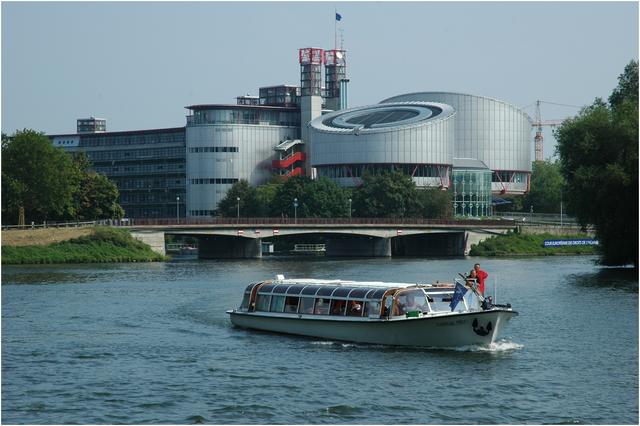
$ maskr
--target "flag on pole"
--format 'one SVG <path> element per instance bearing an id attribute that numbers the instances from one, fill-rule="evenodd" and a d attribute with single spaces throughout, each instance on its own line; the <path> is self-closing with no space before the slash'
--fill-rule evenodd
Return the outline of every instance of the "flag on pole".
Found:
<path id="1" fill-rule="evenodd" d="M 456 281 L 456 286 L 450 304 L 451 311 L 454 311 L 457 305 L 463 298 L 467 291 L 467 288 L 461 284 L 457 282 Z"/>
<path id="2" fill-rule="evenodd" d="M 340 14 L 336 12 L 335 15 L 336 22 L 337 21 L 341 21 L 342 17 Z"/>

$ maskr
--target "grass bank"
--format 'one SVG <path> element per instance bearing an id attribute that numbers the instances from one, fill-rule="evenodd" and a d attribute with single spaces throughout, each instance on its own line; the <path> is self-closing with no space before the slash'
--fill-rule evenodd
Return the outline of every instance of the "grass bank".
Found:
<path id="1" fill-rule="evenodd" d="M 63 263 L 91 263 L 114 262 L 138 262 L 161 261 L 167 258 L 155 252 L 147 245 L 135 239 L 125 230 L 102 227 L 96 227 L 86 235 L 64 241 L 43 245 L 7 245 L 4 236 L 1 252 L 2 264 L 40 264 Z"/>
<path id="2" fill-rule="evenodd" d="M 598 254 L 598 246 L 573 246 L 551 247 L 544 247 L 544 240 L 551 240 L 589 239 L 593 237 L 586 235 L 565 235 L 561 236 L 549 234 L 521 234 L 512 232 L 510 233 L 490 238 L 476 245 L 472 245 L 469 255 L 474 256 L 507 256 L 511 255 L 515 256 L 522 255 L 538 256 L 549 255 L 591 255 Z"/>

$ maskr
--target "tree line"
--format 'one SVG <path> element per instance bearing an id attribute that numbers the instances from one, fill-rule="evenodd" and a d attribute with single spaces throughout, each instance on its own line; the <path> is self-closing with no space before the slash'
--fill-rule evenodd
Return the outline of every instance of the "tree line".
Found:
<path id="1" fill-rule="evenodd" d="M 26 129 L 11 136 L 2 133 L 2 224 L 18 224 L 20 208 L 24 209 L 25 223 L 49 221 L 84 221 L 121 218 L 125 213 L 117 201 L 119 195 L 116 185 L 105 176 L 92 170 L 89 162 L 84 153 L 67 153 L 61 148 L 53 147 L 48 137 L 42 133 Z"/>
<path id="2" fill-rule="evenodd" d="M 534 161 L 532 170 L 530 192 L 523 196 L 505 196 L 512 204 L 498 207 L 498 211 L 504 210 L 529 212 L 532 207 L 535 213 L 558 213 L 562 201 L 566 213 L 574 216 L 582 226 L 593 225 L 600 244 L 601 264 L 612 265 L 638 264 L 638 61 L 630 61 L 618 79 L 618 84 L 606 101 L 597 97 L 592 104 L 582 109 L 577 116 L 564 121 L 554 132 L 558 144 L 556 150 L 559 159 L 554 161 Z"/>
<path id="3" fill-rule="evenodd" d="M 390 171 L 377 174 L 364 173 L 361 185 L 353 189 L 340 186 L 325 176 L 314 180 L 304 176 L 297 176 L 286 179 L 277 176 L 267 184 L 253 187 L 245 180 L 241 180 L 233 185 L 218 205 L 218 214 L 227 217 L 292 217 L 323 218 L 352 217 L 383 218 L 388 217 L 427 218 L 450 218 L 452 214 L 452 200 L 450 192 L 437 189 L 418 189 L 411 177 L 399 171 Z"/>

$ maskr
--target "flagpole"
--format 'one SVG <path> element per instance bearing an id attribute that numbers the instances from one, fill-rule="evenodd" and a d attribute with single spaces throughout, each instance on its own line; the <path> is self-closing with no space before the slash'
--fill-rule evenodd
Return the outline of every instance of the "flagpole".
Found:
<path id="1" fill-rule="evenodd" d="M 334 8 L 334 50 L 337 50 L 337 8 Z"/>

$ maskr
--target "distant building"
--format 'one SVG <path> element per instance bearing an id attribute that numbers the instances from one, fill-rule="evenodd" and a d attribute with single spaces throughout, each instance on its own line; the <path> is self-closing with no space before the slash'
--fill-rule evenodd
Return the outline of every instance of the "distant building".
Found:
<path id="1" fill-rule="evenodd" d="M 77 134 L 50 135 L 53 144 L 71 151 L 84 151 L 95 168 L 115 182 L 120 192 L 120 202 L 129 218 L 216 216 L 219 203 L 235 182 L 245 178 L 251 185 L 260 185 L 275 175 L 287 177 L 301 175 L 329 177 L 341 185 L 352 186 L 360 184 L 363 172 L 377 173 L 384 170 L 401 170 L 412 177 L 418 187 L 435 187 L 454 191 L 454 210 L 457 216 L 485 216 L 491 214 L 491 193 L 523 194 L 529 190 L 531 170 L 531 119 L 520 109 L 497 99 L 451 92 L 418 92 L 394 96 L 374 105 L 347 109 L 347 87 L 346 50 L 299 49 L 300 85 L 280 85 L 260 87 L 257 95 L 237 96 L 235 104 L 203 104 L 187 106 L 186 127 L 118 132 L 107 132 L 105 118 L 77 119 Z"/>
<path id="2" fill-rule="evenodd" d="M 134 131 L 54 135 L 49 136 L 54 146 L 64 148 L 70 152 L 84 152 L 96 171 L 105 175 L 116 184 L 120 194 L 119 203 L 123 208 L 127 217 L 134 218 L 146 218 L 185 217 L 185 178 L 186 172 L 185 127 Z"/>
<path id="3" fill-rule="evenodd" d="M 257 185 L 267 182 L 273 174 L 272 162 L 275 158 L 274 148 L 284 141 L 299 139 L 300 125 L 300 113 L 298 108 L 257 105 L 193 105 L 187 107 L 191 114 L 187 116 L 186 137 L 186 154 L 187 172 L 186 177 L 187 213 L 188 217 L 209 216 L 215 215 L 219 203 L 233 184 L 241 179 L 245 179 L 252 185 Z"/>
<path id="4" fill-rule="evenodd" d="M 95 133 L 106 132 L 106 119 L 90 117 L 91 118 L 79 119 L 77 121 L 77 134 L 90 133 Z"/>

